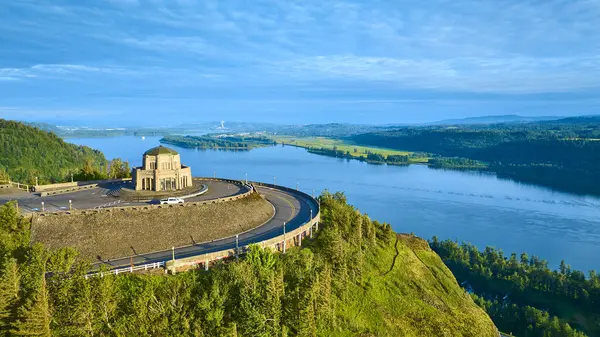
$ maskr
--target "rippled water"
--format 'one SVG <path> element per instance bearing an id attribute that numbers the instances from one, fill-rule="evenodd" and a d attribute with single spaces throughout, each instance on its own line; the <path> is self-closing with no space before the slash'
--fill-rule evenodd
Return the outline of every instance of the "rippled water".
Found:
<path id="1" fill-rule="evenodd" d="M 215 173 L 220 177 L 243 179 L 248 175 L 249 180 L 273 182 L 275 177 L 276 183 L 299 188 L 309 193 L 325 190 L 345 192 L 350 203 L 377 220 L 391 223 L 395 231 L 412 232 L 424 238 L 438 237 L 469 241 L 481 247 L 489 245 L 503 249 L 506 253 L 527 251 L 548 260 L 552 267 L 557 267 L 561 259 L 580 270 L 600 269 L 600 263 L 597 258 L 600 254 L 600 198 L 567 194 L 540 187 L 499 179 L 493 175 L 480 173 L 437 170 L 420 165 L 404 167 L 381 165 L 370 165 L 362 162 L 328 157 L 307 153 L 304 149 L 279 146 L 252 150 L 248 152 L 208 151 L 178 148 L 184 164 L 191 166 L 193 176 L 211 176 Z M 107 158 L 120 157 L 135 165 L 140 165 L 142 153 L 149 148 L 158 145 L 159 137 L 131 137 L 67 139 L 69 142 L 90 146 L 104 152 Z"/>

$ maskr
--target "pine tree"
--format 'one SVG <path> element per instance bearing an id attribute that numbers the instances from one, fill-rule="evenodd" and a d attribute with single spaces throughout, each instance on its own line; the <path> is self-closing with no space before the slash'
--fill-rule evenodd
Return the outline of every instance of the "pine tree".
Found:
<path id="1" fill-rule="evenodd" d="M 42 279 L 41 286 L 28 304 L 26 303 L 18 309 L 18 321 L 15 322 L 11 331 L 14 336 L 38 336 L 49 337 L 51 336 L 50 325 L 51 318 L 46 286 L 45 276 L 42 273 L 41 277 Z"/>
<path id="2" fill-rule="evenodd" d="M 300 296 L 299 301 L 299 309 L 297 321 L 297 337 L 316 337 L 317 328 L 315 318 L 314 301 L 315 299 L 314 294 L 315 290 L 312 284 L 309 290 L 307 291 L 298 290 L 297 292 Z"/>
<path id="3" fill-rule="evenodd" d="M 316 283 L 317 287 L 317 294 L 315 306 L 315 314 L 317 322 L 317 326 L 324 331 L 326 331 L 334 326 L 334 318 L 332 292 L 332 272 L 329 264 L 325 263 L 319 272 Z"/>
<path id="4" fill-rule="evenodd" d="M 17 263 L 15 259 L 10 259 L 5 263 L 0 280 L 0 336 L 8 336 L 8 331 L 10 330 L 11 326 L 15 320 L 16 312 L 16 307 L 19 297 L 18 297 L 20 278 Z"/>

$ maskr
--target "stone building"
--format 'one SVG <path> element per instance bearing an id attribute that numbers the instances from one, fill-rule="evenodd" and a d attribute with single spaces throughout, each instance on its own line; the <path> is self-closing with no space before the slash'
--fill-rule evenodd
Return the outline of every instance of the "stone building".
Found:
<path id="1" fill-rule="evenodd" d="M 135 190 L 164 191 L 179 190 L 192 185 L 192 181 L 191 168 L 181 164 L 180 155 L 174 150 L 161 145 L 148 150 L 143 154 L 143 163 L 141 167 L 136 167 L 132 169 L 132 181 L 135 185 Z"/>

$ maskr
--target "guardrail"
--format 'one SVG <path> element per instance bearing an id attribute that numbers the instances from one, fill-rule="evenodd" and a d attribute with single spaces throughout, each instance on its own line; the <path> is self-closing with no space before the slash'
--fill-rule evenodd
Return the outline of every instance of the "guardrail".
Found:
<path id="1" fill-rule="evenodd" d="M 166 262 L 155 262 L 141 265 L 114 269 L 113 269 L 105 273 L 111 274 L 118 275 L 122 273 L 126 273 L 128 272 L 132 273 L 138 271 L 146 271 L 164 267 Z M 88 274 L 84 276 L 87 280 L 89 276 L 101 275 L 100 276 L 104 276 L 104 272 L 97 272 L 99 273 Z"/>
<path id="2" fill-rule="evenodd" d="M 263 237 L 272 233 L 278 233 L 284 228 L 275 228 L 268 232 L 255 235 L 240 242 L 237 248 L 230 248 L 217 251 L 178 257 L 174 254 L 172 259 L 154 262 L 147 264 L 132 265 L 128 267 L 116 268 L 106 272 L 113 274 L 117 274 L 127 272 L 133 272 L 142 270 L 155 269 L 156 263 L 173 273 L 180 269 L 186 269 L 201 266 L 207 271 L 211 263 L 225 259 L 236 257 L 245 253 L 251 244 L 256 244 L 263 248 L 270 248 L 284 253 L 289 246 L 301 246 L 302 240 L 308 237 L 312 238 L 314 232 L 318 230 L 320 219 L 320 206 L 317 200 L 304 192 L 282 186 L 270 184 L 261 184 L 261 185 L 281 190 L 285 190 L 300 195 L 304 198 L 309 200 L 317 210 L 308 221 L 289 232 L 285 232 L 274 237 L 259 241 L 255 241 L 258 236 Z M 87 275 L 98 275 L 97 271 Z"/>
<path id="3" fill-rule="evenodd" d="M 17 182 L 9 181 L 4 181 L 0 182 L 0 189 L 2 189 L 14 187 L 18 189 L 20 189 L 28 191 L 32 188 L 32 186 L 27 184 L 22 184 Z"/>
<path id="4" fill-rule="evenodd" d="M 207 185 L 203 185 L 202 189 L 200 191 L 184 196 L 179 197 L 179 198 L 184 199 L 195 197 L 205 194 L 207 191 L 208 193 L 208 187 Z"/>
<path id="5" fill-rule="evenodd" d="M 95 207 L 92 209 L 99 209 L 109 207 L 113 207 L 121 203 L 121 200 L 117 200 L 115 201 L 101 205 Z"/>

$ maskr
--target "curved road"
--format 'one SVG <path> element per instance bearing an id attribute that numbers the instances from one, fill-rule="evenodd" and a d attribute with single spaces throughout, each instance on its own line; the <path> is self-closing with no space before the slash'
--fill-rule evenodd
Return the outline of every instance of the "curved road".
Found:
<path id="1" fill-rule="evenodd" d="M 283 225 L 286 224 L 286 231 L 290 232 L 310 220 L 311 212 L 314 217 L 318 212 L 318 206 L 314 199 L 304 193 L 279 187 L 275 188 L 263 186 L 257 186 L 258 192 L 263 195 L 275 208 L 275 213 L 273 218 L 261 226 L 239 235 L 239 246 L 260 242 L 283 234 Z M 18 200 L 21 211 L 25 213 L 40 211 L 42 201 L 44 201 L 45 210 L 52 212 L 68 209 L 70 199 L 74 209 L 90 209 L 96 207 L 115 207 L 136 205 L 145 203 L 138 203 L 122 201 L 109 195 L 111 190 L 123 186 L 118 184 L 110 184 L 91 189 L 65 194 L 41 197 L 33 193 L 22 192 L 6 195 L 0 195 L 0 204 L 10 200 Z M 156 262 L 160 262 L 172 259 L 172 250 L 167 250 L 96 262 L 94 268 L 98 267 L 103 264 L 115 268 L 146 264 Z M 235 236 L 175 249 L 175 258 L 183 258 L 218 251 L 235 248 Z M 237 195 L 247 192 L 247 188 L 224 181 L 206 180 L 205 184 L 209 185 L 209 191 L 203 195 L 187 199 L 187 202 L 208 200 Z"/>
<path id="2" fill-rule="evenodd" d="M 299 227 L 310 220 L 311 210 L 314 217 L 318 212 L 318 206 L 315 201 L 311 197 L 299 192 L 257 186 L 258 192 L 263 195 L 275 208 L 275 214 L 273 218 L 266 223 L 254 229 L 239 235 L 239 247 L 253 243 L 257 243 L 283 234 L 283 226 L 285 222 L 286 231 L 289 232 Z M 172 259 L 172 250 L 163 251 L 143 254 L 94 263 L 94 267 L 96 268 L 103 264 L 110 266 L 111 269 L 135 265 L 140 265 L 165 261 Z M 199 244 L 176 248 L 175 251 L 175 258 L 177 259 L 194 256 L 202 254 L 235 248 L 235 236 L 227 238 L 221 239 Z"/>

